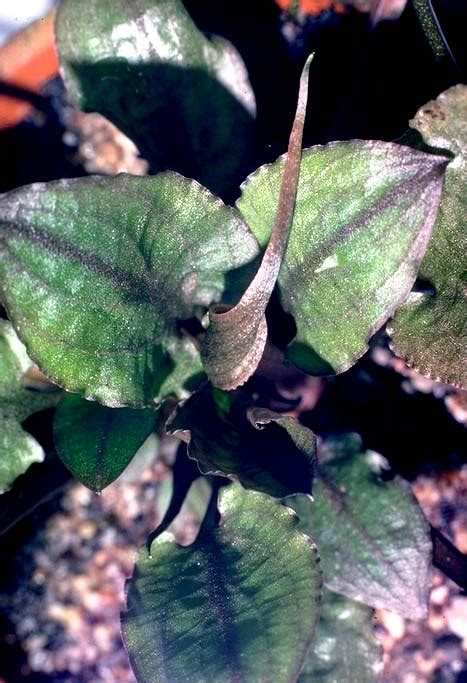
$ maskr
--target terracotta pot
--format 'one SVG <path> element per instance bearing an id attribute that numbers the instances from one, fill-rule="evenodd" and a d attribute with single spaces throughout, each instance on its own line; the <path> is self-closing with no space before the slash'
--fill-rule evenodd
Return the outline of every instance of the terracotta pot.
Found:
<path id="1" fill-rule="evenodd" d="M 13 36 L 5 45 L 0 48 L 0 79 L 3 83 L 38 94 L 45 82 L 58 75 L 58 59 L 55 47 L 54 30 L 55 9 L 51 13 L 33 23 L 23 30 Z M 0 95 L 0 129 L 14 126 L 29 115 L 32 109 L 31 104 L 19 98 Z"/>

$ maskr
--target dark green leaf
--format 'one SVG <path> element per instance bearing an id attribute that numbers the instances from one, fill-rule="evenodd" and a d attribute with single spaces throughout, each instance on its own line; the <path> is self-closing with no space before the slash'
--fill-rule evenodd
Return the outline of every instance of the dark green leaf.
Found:
<path id="1" fill-rule="evenodd" d="M 303 670 L 297 683 L 376 683 L 383 666 L 381 645 L 375 637 L 372 624 L 373 609 L 325 589 L 323 593 L 319 625 Z"/>
<path id="2" fill-rule="evenodd" d="M 209 323 L 202 349 L 202 357 L 203 365 L 210 380 L 214 386 L 226 390 L 232 390 L 244 384 L 256 370 L 263 354 L 267 338 L 266 308 L 274 289 L 292 225 L 300 166 L 303 130 L 307 103 L 309 70 L 313 55 L 306 60 L 301 76 L 297 108 L 288 147 L 288 153 L 281 183 L 274 226 L 260 266 L 253 279 L 239 301 L 233 307 L 221 306 L 212 306 L 209 312 Z"/>
<path id="3" fill-rule="evenodd" d="M 392 143 L 364 141 L 349 141 L 312 148 L 303 153 L 293 225 L 278 280 L 283 307 L 295 317 L 297 336 L 287 350 L 287 356 L 299 369 L 312 374 L 329 374 L 347 369 L 365 352 L 369 338 L 388 318 L 406 297 L 413 283 L 431 233 L 439 203 L 445 159 L 415 151 Z M 283 158 L 275 163 L 261 168 L 245 182 L 238 207 L 262 246 L 269 240 L 284 162 Z"/>
<path id="4" fill-rule="evenodd" d="M 34 462 L 39 462 L 43 460 L 44 454 L 42 447 L 34 438 L 22 429 L 21 422 L 35 412 L 48 408 L 56 404 L 60 396 L 60 391 L 44 392 L 32 391 L 27 389 L 22 382 L 23 375 L 33 363 L 28 357 L 24 347 L 7 321 L 0 320 L 0 448 L 1 452 L 0 465 L 0 494 L 11 486 L 16 478 L 25 471 Z"/>
<path id="5" fill-rule="evenodd" d="M 300 528 L 314 538 L 319 546 L 326 585 L 332 590 L 368 604 L 398 612 L 409 618 L 417 619 L 426 617 L 430 578 L 432 547 L 428 525 L 408 485 L 401 480 L 382 481 L 379 475 L 384 459 L 376 453 L 362 450 L 360 438 L 356 435 L 348 435 L 325 442 L 314 489 L 314 502 L 303 495 L 288 499 L 286 503 L 295 509 L 300 518 Z"/>
<path id="6" fill-rule="evenodd" d="M 198 461 L 201 471 L 205 474 L 220 474 L 240 481 L 243 486 L 280 498 L 297 492 L 311 493 L 315 459 L 316 442 L 313 432 L 302 425 L 295 419 L 261 408 L 252 408 L 247 411 L 248 405 L 242 396 L 237 397 L 225 416 L 221 414 L 214 400 L 211 387 L 207 387 L 195 394 L 183 404 L 168 425 L 169 432 L 187 441 L 189 455 Z"/>
<path id="7" fill-rule="evenodd" d="M 272 681 L 291 682 L 296 681 L 312 638 L 318 618 L 321 578 L 316 549 L 307 537 L 297 531 L 295 515 L 267 495 L 245 491 L 237 484 L 222 491 L 220 498 L 221 522 L 219 528 L 203 532 L 191 547 L 179 547 L 166 532 L 152 543 L 152 559 L 145 550 L 141 551 L 127 594 L 128 611 L 123 618 L 123 632 L 138 681 L 145 683 L 174 683 L 192 681 L 199 683 L 246 681 L 261 683 Z"/>
<path id="8" fill-rule="evenodd" d="M 70 394 L 64 396 L 56 411 L 54 426 L 54 438 L 57 451 L 61 459 L 79 481 L 93 490 L 98 492 L 113 482 L 123 471 L 132 459 L 138 449 L 153 430 L 156 418 L 155 412 L 150 409 L 139 410 L 128 408 L 109 408 L 92 401 L 86 401 L 77 395 Z"/>
<path id="9" fill-rule="evenodd" d="M 391 324 L 391 332 L 394 350 L 419 371 L 435 379 L 467 387 L 467 371 L 465 362 L 467 307 L 467 271 L 465 265 L 465 256 L 467 249 L 467 236 L 465 225 L 467 210 L 467 86 L 458 85 L 441 94 L 438 98 L 422 107 L 411 122 L 411 126 L 423 136 L 425 143 L 434 147 L 448 150 L 455 155 L 446 170 L 446 178 L 439 212 L 432 238 L 420 268 L 420 276 L 424 281 L 425 291 L 413 292 L 397 313 Z"/>
<path id="10" fill-rule="evenodd" d="M 233 280 L 240 289 L 244 278 L 250 278 L 249 268 L 238 270 L 254 258 L 257 252 L 256 242 L 235 211 L 227 207 L 198 184 L 171 173 L 141 178 L 123 175 L 112 178 L 92 177 L 28 186 L 0 197 L 0 278 L 3 284 L 3 295 L 12 319 L 31 355 L 45 373 L 60 385 L 111 406 L 156 404 L 169 396 L 183 397 L 196 387 L 202 374 L 199 354 L 192 340 L 179 331 L 178 323 L 204 310 L 214 301 L 238 295 L 226 286 Z"/>
<path id="11" fill-rule="evenodd" d="M 226 40 L 212 36 L 207 38 L 197 29 L 180 0 L 112 0 L 62 0 L 57 17 L 57 42 L 63 76 L 74 104 L 87 111 L 97 111 L 107 117 L 134 140 L 145 158 L 151 162 L 153 172 L 169 168 L 196 179 L 217 194 L 236 187 L 246 174 L 254 138 L 255 101 L 244 63 L 234 47 Z"/>

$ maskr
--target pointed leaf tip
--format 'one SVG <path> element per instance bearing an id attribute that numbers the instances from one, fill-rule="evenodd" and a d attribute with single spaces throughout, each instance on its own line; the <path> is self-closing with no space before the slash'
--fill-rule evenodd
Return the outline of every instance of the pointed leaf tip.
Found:
<path id="1" fill-rule="evenodd" d="M 231 308 L 225 307 L 212 307 L 209 313 L 209 324 L 202 351 L 202 361 L 207 374 L 214 386 L 227 390 L 232 390 L 244 384 L 255 371 L 261 359 L 267 339 L 267 325 L 265 315 L 266 308 L 275 285 L 287 243 L 293 218 L 300 166 L 303 131 L 308 95 L 309 68 L 314 55 L 312 53 L 306 61 L 301 74 L 297 107 L 289 143 L 287 158 L 284 168 L 279 195 L 279 200 L 273 229 L 259 269 L 238 303 Z"/>

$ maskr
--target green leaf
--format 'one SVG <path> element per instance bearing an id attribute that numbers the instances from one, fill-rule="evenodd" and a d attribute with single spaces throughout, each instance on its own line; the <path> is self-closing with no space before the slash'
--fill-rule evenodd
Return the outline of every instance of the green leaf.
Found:
<path id="1" fill-rule="evenodd" d="M 185 397 L 196 388 L 203 374 L 198 352 L 193 340 L 180 332 L 179 323 L 206 309 L 213 302 L 239 295 L 230 283 L 241 288 L 244 278 L 250 278 L 248 264 L 257 254 L 256 242 L 235 211 L 227 207 L 198 184 L 171 172 L 152 177 L 136 177 L 121 175 L 113 178 L 93 177 L 39 184 L 19 189 L 0 197 L 0 278 L 3 283 L 3 296 L 13 322 L 30 353 L 41 369 L 59 385 L 113 407 L 127 405 L 138 407 L 160 402 L 170 396 Z"/>
<path id="2" fill-rule="evenodd" d="M 432 547 L 428 525 L 408 485 L 401 480 L 382 481 L 379 475 L 384 459 L 377 453 L 362 450 L 360 438 L 354 434 L 326 441 L 324 445 L 314 489 L 314 502 L 304 496 L 291 497 L 285 502 L 295 509 L 300 518 L 300 528 L 314 538 L 319 546 L 326 585 L 332 590 L 376 607 L 388 609 L 413 619 L 426 618 L 430 581 Z"/>
<path id="3" fill-rule="evenodd" d="M 152 543 L 152 557 L 142 550 L 126 594 L 128 610 L 123 619 L 123 631 L 135 672 L 140 682 L 155 683 L 252 681 L 256 683 L 296 681 L 312 638 L 318 618 L 321 578 L 316 549 L 307 537 L 297 531 L 295 515 L 268 496 L 257 492 L 246 492 L 237 484 L 222 491 L 220 499 L 221 522 L 219 528 L 203 531 L 190 547 L 179 547 L 166 532 Z"/>
<path id="4" fill-rule="evenodd" d="M 62 0 L 58 11 L 56 27 L 57 43 L 62 73 L 73 103 L 86 111 L 97 111 L 108 118 L 135 141 L 143 156 L 150 161 L 154 172 L 169 168 L 196 179 L 217 194 L 236 188 L 247 172 L 254 140 L 255 99 L 244 63 L 236 50 L 228 41 L 214 36 L 206 37 L 197 29 L 180 0 L 140 0 L 133 2 L 116 0 Z"/>
<path id="5" fill-rule="evenodd" d="M 440 381 L 467 387 L 467 371 L 465 362 L 467 307 L 467 271 L 465 267 L 465 256 L 467 245 L 465 218 L 467 211 L 467 86 L 458 85 L 441 94 L 436 100 L 428 103 L 418 111 L 410 125 L 422 135 L 425 143 L 433 147 L 448 150 L 456 156 L 448 165 L 439 213 L 430 243 L 420 268 L 420 276 L 425 282 L 426 292 L 413 292 L 396 314 L 390 329 L 394 350 L 420 372 Z"/>
<path id="6" fill-rule="evenodd" d="M 312 148 L 303 152 L 293 225 L 278 280 L 283 308 L 294 316 L 297 329 L 296 337 L 287 350 L 287 357 L 300 369 L 311 374 L 326 374 L 341 372 L 348 368 L 365 352 L 369 338 L 388 318 L 406 297 L 412 285 L 429 239 L 439 203 L 445 159 L 415 151 L 392 143 L 350 140 Z M 283 157 L 273 164 L 262 167 L 247 179 L 237 206 L 262 246 L 267 243 L 274 220 L 274 214 L 284 162 Z"/>
<path id="7" fill-rule="evenodd" d="M 202 473 L 223 475 L 239 481 L 245 488 L 253 489 L 278 498 L 298 492 L 311 493 L 316 453 L 316 440 L 313 432 L 302 425 L 296 419 L 262 408 L 249 408 L 245 397 L 238 395 L 225 416 L 221 414 L 213 397 L 212 388 L 208 386 L 192 396 L 182 405 L 167 426 L 168 432 L 188 442 L 188 455 L 197 461 Z"/>
<path id="8" fill-rule="evenodd" d="M 138 449 L 153 430 L 156 418 L 155 412 L 150 409 L 140 410 L 128 408 L 109 408 L 94 402 L 86 401 L 77 395 L 69 394 L 63 398 L 57 409 L 54 424 L 54 436 L 57 452 L 63 462 L 78 480 L 94 491 L 99 492 L 114 481 L 128 465 Z"/>
<path id="9" fill-rule="evenodd" d="M 50 407 L 56 404 L 60 396 L 60 391 L 40 392 L 28 390 L 22 382 L 23 375 L 31 367 L 32 362 L 28 357 L 24 347 L 7 321 L 0 320 L 0 447 L 1 451 L 0 466 L 0 494 L 8 489 L 19 475 L 25 472 L 32 463 L 44 460 L 44 452 L 39 443 L 21 427 L 21 422 L 34 413 Z"/>
<path id="10" fill-rule="evenodd" d="M 319 625 L 304 667 L 297 683 L 340 683 L 344 682 L 367 683 L 377 683 L 383 666 L 381 645 L 375 637 L 372 625 L 373 609 L 325 589 L 323 593 Z"/>

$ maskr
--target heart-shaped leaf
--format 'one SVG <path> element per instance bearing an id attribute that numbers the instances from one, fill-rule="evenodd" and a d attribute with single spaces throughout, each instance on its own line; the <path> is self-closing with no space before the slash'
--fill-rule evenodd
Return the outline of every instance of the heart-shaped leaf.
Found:
<path id="1" fill-rule="evenodd" d="M 467 386 L 467 370 L 465 362 L 467 307 L 467 272 L 465 266 L 465 256 L 467 245 L 465 219 L 467 212 L 467 86 L 458 85 L 441 94 L 436 100 L 428 103 L 418 111 L 410 125 L 420 133 L 428 145 L 450 151 L 455 157 L 448 165 L 439 213 L 430 243 L 420 268 L 420 276 L 425 282 L 425 292 L 413 292 L 402 307 L 397 311 L 390 330 L 394 350 L 422 373 L 439 380 L 461 386 Z"/>
<path id="2" fill-rule="evenodd" d="M 41 462 L 44 458 L 44 452 L 39 443 L 21 427 L 21 422 L 35 412 L 48 408 L 56 404 L 60 397 L 60 391 L 44 392 L 32 391 L 26 388 L 22 382 L 24 374 L 32 364 L 23 345 L 19 340 L 8 321 L 0 320 L 0 447 L 1 451 L 0 466 L 0 494 L 9 488 L 17 477 L 28 469 L 33 462 Z"/>
<path id="3" fill-rule="evenodd" d="M 152 557 L 142 550 L 128 588 L 127 601 L 128 610 L 123 617 L 123 633 L 138 680 L 143 683 L 175 683 L 189 681 L 200 683 L 247 681 L 262 683 L 272 681 L 291 682 L 296 681 L 309 647 L 318 618 L 321 578 L 316 549 L 307 537 L 297 531 L 295 515 L 268 496 L 257 492 L 247 492 L 236 484 L 222 491 L 220 497 L 221 524 L 218 528 L 202 532 L 190 547 L 179 547 L 167 533 L 156 539 L 151 546 Z"/>
<path id="4" fill-rule="evenodd" d="M 190 338 L 179 331 L 179 323 L 224 297 L 237 297 L 239 292 L 226 284 L 233 282 L 240 292 L 251 276 L 248 264 L 257 254 L 256 242 L 237 214 L 196 183 L 173 173 L 166 173 L 153 177 L 91 177 L 28 186 L 0 197 L 0 276 L 3 286 L 3 296 L 12 320 L 31 355 L 44 372 L 60 385 L 110 406 L 140 406 L 159 402 L 170 396 L 183 397 L 196 387 L 202 372 L 198 351 Z"/>
<path id="5" fill-rule="evenodd" d="M 224 475 L 240 481 L 243 486 L 279 498 L 296 492 L 311 493 L 315 462 L 316 442 L 313 432 L 302 425 L 296 419 L 262 408 L 249 408 L 245 398 L 240 395 L 232 400 L 232 406 L 225 415 L 221 414 L 213 397 L 212 389 L 209 385 L 190 397 L 179 409 L 167 426 L 168 432 L 188 442 L 188 455 L 197 461 L 202 473 Z"/>
<path id="6" fill-rule="evenodd" d="M 410 291 L 428 242 L 437 212 L 446 160 L 391 143 L 366 141 L 349 141 L 312 148 L 303 152 L 293 224 L 278 280 L 283 307 L 295 317 L 297 336 L 287 350 L 287 357 L 300 369 L 311 374 L 329 374 L 346 370 L 365 352 L 369 338 L 393 313 Z M 247 179 L 237 206 L 262 246 L 266 245 L 270 235 L 284 162 L 283 157 L 273 164 L 262 167 Z"/>
<path id="7" fill-rule="evenodd" d="M 150 161 L 153 172 L 169 168 L 196 179 L 217 194 L 236 188 L 247 172 L 254 139 L 255 100 L 244 63 L 236 50 L 228 41 L 214 36 L 206 37 L 197 29 L 180 0 L 141 0 L 137 2 L 98 0 L 62 0 L 57 15 L 56 33 L 62 73 L 73 103 L 86 111 L 99 111 L 134 140 L 145 158 Z"/>
<path id="8" fill-rule="evenodd" d="M 110 408 L 94 402 L 86 401 L 77 395 L 70 394 L 64 396 L 57 409 L 54 422 L 54 438 L 57 451 L 61 459 L 79 481 L 93 490 L 99 492 L 114 481 L 128 465 L 139 448 L 154 428 L 156 415 L 152 409 Z"/>
<path id="9" fill-rule="evenodd" d="M 383 666 L 381 645 L 376 638 L 373 629 L 373 609 L 324 588 L 319 625 L 298 683 L 340 683 L 344 682 L 365 683 L 377 683 Z"/>
<path id="10" fill-rule="evenodd" d="M 314 502 L 304 496 L 288 498 L 286 503 L 295 509 L 300 518 L 300 528 L 314 538 L 319 546 L 326 585 L 332 590 L 373 606 L 392 610 L 409 618 L 418 619 L 426 617 L 430 579 L 432 547 L 428 525 L 409 487 L 402 480 L 382 481 L 379 475 L 383 458 L 376 453 L 362 450 L 360 438 L 356 435 L 348 435 L 325 442 L 314 489 Z"/>

